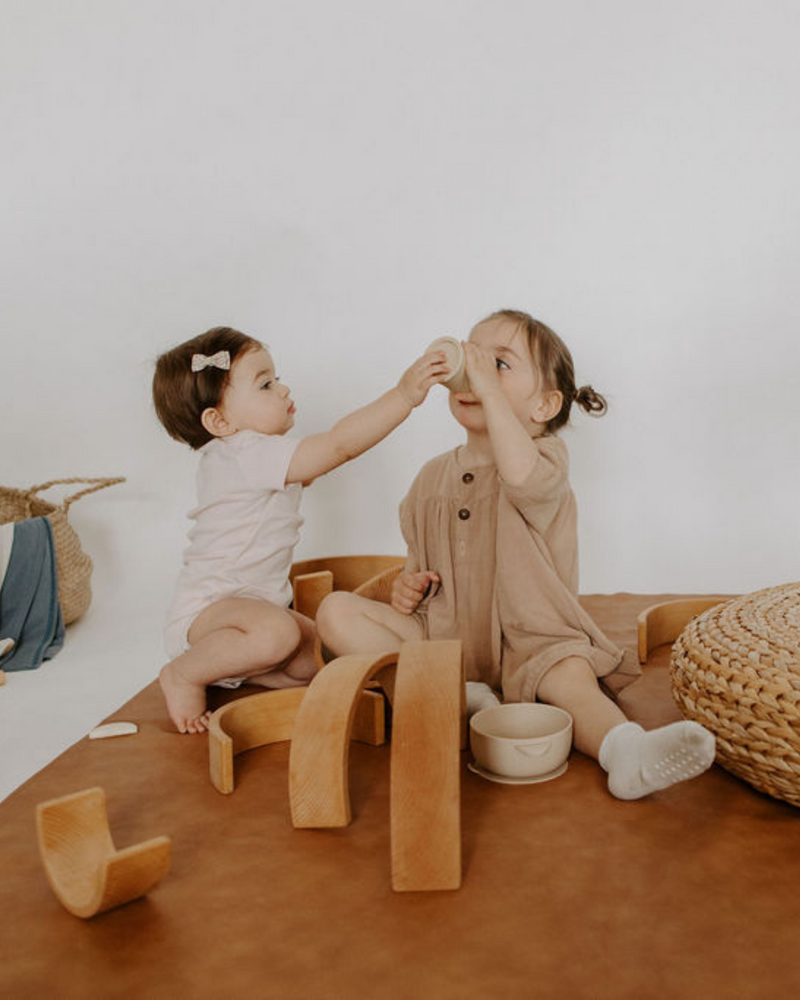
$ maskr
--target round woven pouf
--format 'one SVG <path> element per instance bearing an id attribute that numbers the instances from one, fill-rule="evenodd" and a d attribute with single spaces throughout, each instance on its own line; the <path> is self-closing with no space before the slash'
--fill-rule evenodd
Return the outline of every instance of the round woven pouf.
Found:
<path id="1" fill-rule="evenodd" d="M 671 675 L 673 697 L 684 717 L 701 723 L 717 737 L 717 763 L 760 791 L 800 807 L 800 584 L 795 583 L 759 591 L 721 604 L 699 615 L 685 628 L 672 648 Z"/>

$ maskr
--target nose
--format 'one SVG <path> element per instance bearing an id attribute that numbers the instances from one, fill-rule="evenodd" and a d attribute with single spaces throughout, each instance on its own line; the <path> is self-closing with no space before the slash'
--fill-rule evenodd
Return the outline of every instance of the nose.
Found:
<path id="1" fill-rule="evenodd" d="M 289 395 L 291 390 L 285 383 L 281 382 L 280 381 L 279 386 L 281 392 L 284 398 Z"/>

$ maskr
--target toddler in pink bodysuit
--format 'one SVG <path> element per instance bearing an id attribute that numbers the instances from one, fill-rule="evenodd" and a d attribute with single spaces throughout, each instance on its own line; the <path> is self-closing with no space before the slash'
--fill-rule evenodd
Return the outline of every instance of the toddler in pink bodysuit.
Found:
<path id="1" fill-rule="evenodd" d="M 229 327 L 217 327 L 159 356 L 153 381 L 153 393 L 157 414 L 170 435 L 200 451 L 197 505 L 189 514 L 194 521 L 165 635 L 169 661 L 159 675 L 171 718 L 180 732 L 198 733 L 207 729 L 206 685 L 236 686 L 246 680 L 272 689 L 307 684 L 315 672 L 313 648 L 316 633 L 312 622 L 289 607 L 291 595 L 289 572 L 302 518 L 298 512 L 302 486 L 371 448 L 402 422 L 424 400 L 430 387 L 446 375 L 443 353 L 426 354 L 411 365 L 396 386 L 371 403 L 341 419 L 331 430 L 299 439 L 288 434 L 294 425 L 295 406 L 288 388 L 276 374 L 271 354 L 261 343 Z"/>

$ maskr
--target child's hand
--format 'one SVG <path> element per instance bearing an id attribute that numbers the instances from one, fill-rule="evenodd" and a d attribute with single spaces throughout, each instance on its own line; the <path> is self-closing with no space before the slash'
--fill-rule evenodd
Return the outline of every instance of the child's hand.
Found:
<path id="1" fill-rule="evenodd" d="M 400 613 L 409 615 L 414 612 L 431 585 L 437 585 L 440 581 L 439 575 L 432 571 L 421 571 L 414 573 L 402 572 L 395 580 L 392 587 L 391 606 Z"/>
<path id="2" fill-rule="evenodd" d="M 446 363 L 446 357 L 443 351 L 436 351 L 431 353 L 423 355 L 414 362 L 401 377 L 397 387 L 408 402 L 410 406 L 415 407 L 419 405 L 424 401 L 431 386 L 444 380 L 449 374 L 449 369 Z"/>
<path id="3" fill-rule="evenodd" d="M 491 348 L 483 347 L 468 341 L 461 342 L 465 352 L 466 370 L 473 395 L 480 400 L 492 392 L 500 390 L 500 382 L 498 372 L 498 363 L 494 352 Z"/>

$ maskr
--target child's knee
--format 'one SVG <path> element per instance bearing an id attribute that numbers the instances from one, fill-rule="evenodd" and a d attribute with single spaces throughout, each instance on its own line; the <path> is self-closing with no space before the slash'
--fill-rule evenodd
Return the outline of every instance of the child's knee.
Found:
<path id="1" fill-rule="evenodd" d="M 588 686 L 596 687 L 597 679 L 591 666 L 587 660 L 579 656 L 570 656 L 556 663 L 547 671 L 540 684 L 540 690 L 544 689 L 559 688 L 580 689 Z"/>
<path id="2" fill-rule="evenodd" d="M 333 591 L 324 598 L 318 608 L 316 618 L 316 624 L 317 632 L 322 642 L 326 644 L 335 643 L 336 639 L 341 633 L 352 613 L 352 595 L 345 591 Z"/>
<path id="3" fill-rule="evenodd" d="M 291 656 L 301 644 L 302 634 L 300 626 L 290 614 L 284 613 L 261 625 L 258 630 L 253 633 L 252 638 L 257 648 L 259 659 L 263 658 L 268 665 L 279 663 Z"/>

